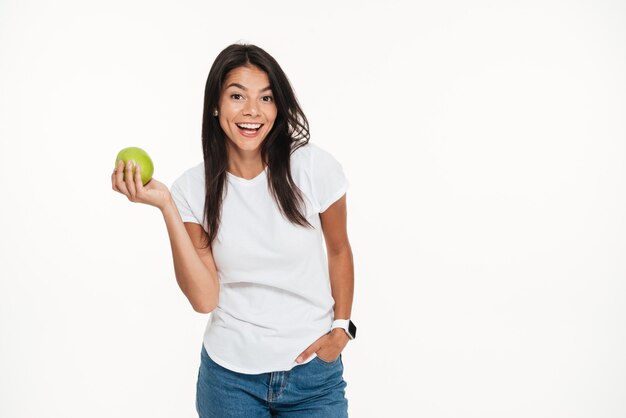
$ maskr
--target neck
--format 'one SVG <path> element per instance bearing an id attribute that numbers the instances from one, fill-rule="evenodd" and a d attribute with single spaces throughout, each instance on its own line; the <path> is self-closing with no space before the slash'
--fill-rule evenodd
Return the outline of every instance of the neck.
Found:
<path id="1" fill-rule="evenodd" d="M 245 151 L 229 149 L 228 156 L 228 162 L 227 171 L 236 176 L 246 179 L 253 179 L 263 171 L 265 167 L 262 161 L 260 150 Z"/>

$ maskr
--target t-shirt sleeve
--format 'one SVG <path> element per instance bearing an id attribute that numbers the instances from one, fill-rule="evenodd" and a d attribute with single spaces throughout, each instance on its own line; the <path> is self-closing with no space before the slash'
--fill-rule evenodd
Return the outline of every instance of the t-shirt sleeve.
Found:
<path id="1" fill-rule="evenodd" d="M 190 222 L 200 224 L 202 223 L 194 216 L 188 199 L 189 191 L 188 180 L 184 174 L 176 180 L 175 180 L 170 189 L 170 192 L 183 221 L 184 222 Z"/>
<path id="2" fill-rule="evenodd" d="M 326 211 L 331 205 L 342 197 L 346 192 L 349 186 L 349 182 L 345 175 L 341 164 L 328 152 L 316 146 L 312 151 L 312 162 L 313 194 L 319 208 L 319 213 Z"/>

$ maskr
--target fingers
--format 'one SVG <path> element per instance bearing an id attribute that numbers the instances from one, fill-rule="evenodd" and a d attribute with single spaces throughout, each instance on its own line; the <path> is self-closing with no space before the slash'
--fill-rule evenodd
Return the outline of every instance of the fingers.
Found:
<path id="1" fill-rule="evenodd" d="M 132 202 L 154 204 L 145 200 L 148 196 L 146 196 L 146 189 L 143 184 L 141 176 L 141 167 L 137 162 L 130 160 L 125 164 L 120 160 L 111 175 L 112 187 L 113 190 L 123 194 Z"/>
<path id="2" fill-rule="evenodd" d="M 139 163 L 136 163 L 135 176 L 134 180 L 135 184 L 135 190 L 136 190 L 138 194 L 143 188 L 143 183 L 141 177 L 140 167 Z"/>
<path id="3" fill-rule="evenodd" d="M 128 197 L 129 193 L 124 180 L 124 164 L 122 160 L 119 160 L 116 168 L 112 176 L 113 178 L 113 190 L 120 192 Z"/>
<path id="4" fill-rule="evenodd" d="M 126 165 L 125 170 L 124 180 L 129 194 L 129 200 L 133 201 L 136 197 L 136 187 L 134 182 L 133 169 L 133 161 L 129 160 Z"/>
<path id="5" fill-rule="evenodd" d="M 112 190 L 120 192 L 118 191 L 116 184 L 116 174 L 117 166 L 113 171 L 111 175 Z"/>
<path id="6" fill-rule="evenodd" d="M 307 349 L 298 356 L 296 360 L 297 363 L 301 363 L 305 361 L 318 350 L 321 346 L 318 340 L 307 348 Z"/>
<path id="7" fill-rule="evenodd" d="M 320 338 L 312 344 L 303 352 L 297 357 L 296 362 L 299 364 L 305 361 L 314 354 L 315 354 L 323 360 L 329 356 L 332 359 L 336 359 L 341 353 L 346 344 L 347 343 L 338 343 L 337 340 L 332 338 L 332 334 L 328 333 Z M 325 356 L 320 357 L 320 353 Z M 332 360 L 324 360 L 328 362 Z"/>
<path id="8" fill-rule="evenodd" d="M 300 354 L 296 360 L 297 363 L 302 363 L 310 357 L 315 351 L 310 351 L 307 349 L 306 351 Z"/>
<path id="9" fill-rule="evenodd" d="M 133 175 L 133 161 L 129 160 L 124 166 L 124 161 L 119 160 L 117 166 L 112 175 L 112 189 L 125 195 L 130 201 L 135 201 L 137 195 L 137 191 L 141 189 L 142 185 L 141 182 L 140 171 L 137 169 Z M 137 183 L 137 178 L 139 179 Z"/>

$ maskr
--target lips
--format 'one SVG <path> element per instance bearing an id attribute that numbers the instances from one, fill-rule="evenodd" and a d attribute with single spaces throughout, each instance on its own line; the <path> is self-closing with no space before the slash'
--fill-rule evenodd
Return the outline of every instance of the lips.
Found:
<path id="1" fill-rule="evenodd" d="M 239 131 L 243 136 L 250 137 L 255 137 L 258 133 L 258 132 L 263 125 L 264 124 L 256 123 L 236 123 L 237 128 L 238 127 Z"/>

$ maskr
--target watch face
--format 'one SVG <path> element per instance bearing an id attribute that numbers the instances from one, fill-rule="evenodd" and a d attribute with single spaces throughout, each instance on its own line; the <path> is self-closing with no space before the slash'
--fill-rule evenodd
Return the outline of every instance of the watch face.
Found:
<path id="1" fill-rule="evenodd" d="M 357 329 L 354 323 L 350 320 L 349 322 L 348 329 L 349 334 L 351 335 L 353 339 L 356 338 L 356 331 Z"/>

